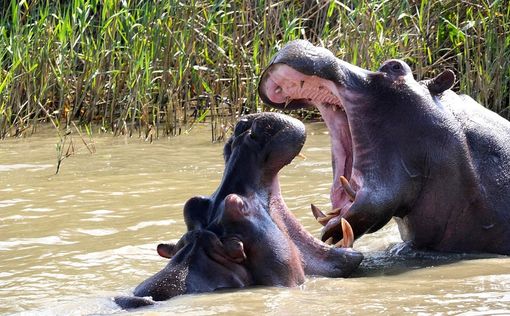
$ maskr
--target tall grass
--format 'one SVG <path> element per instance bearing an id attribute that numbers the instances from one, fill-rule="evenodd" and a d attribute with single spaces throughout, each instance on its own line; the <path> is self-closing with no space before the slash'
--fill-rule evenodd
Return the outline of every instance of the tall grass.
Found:
<path id="1" fill-rule="evenodd" d="M 102 131 L 151 138 L 179 134 L 189 129 L 195 122 L 211 122 L 211 139 L 216 140 L 224 138 L 238 115 L 264 109 L 256 93 L 258 75 L 271 57 L 285 42 L 298 38 L 304 38 L 327 47 L 349 62 L 372 69 L 388 58 L 402 58 L 411 64 L 418 78 L 434 75 L 446 67 L 455 69 L 459 75 L 458 89 L 473 96 L 486 106 L 508 117 L 510 104 L 510 12 L 508 1 L 396 0 L 303 1 L 291 0 L 274 1 L 252 0 L 181 1 L 173 0 L 138 1 L 134 0 L 38 0 L 26 1 L 4 0 L 0 6 L 0 137 L 25 135 L 34 131 L 40 122 L 54 121 L 62 129 L 74 122 L 87 125 L 97 124 Z"/>

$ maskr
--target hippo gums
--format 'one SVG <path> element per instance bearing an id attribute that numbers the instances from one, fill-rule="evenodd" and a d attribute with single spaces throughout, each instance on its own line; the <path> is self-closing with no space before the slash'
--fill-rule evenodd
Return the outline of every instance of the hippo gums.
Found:
<path id="1" fill-rule="evenodd" d="M 305 275 L 316 275 L 332 277 L 346 277 L 361 263 L 362 255 L 350 248 L 354 239 L 352 230 L 346 221 L 342 223 L 340 235 L 345 236 L 336 246 L 327 245 L 307 232 L 288 209 L 281 196 L 278 176 L 278 172 L 300 152 L 306 137 L 304 125 L 297 120 L 281 114 L 269 113 L 247 115 L 237 123 L 234 134 L 224 146 L 225 168 L 222 181 L 216 192 L 209 197 L 194 197 L 187 201 L 184 207 L 184 217 L 188 232 L 175 244 L 159 244 L 157 250 L 160 255 L 170 259 L 165 268 L 136 287 L 132 297 L 120 296 L 114 299 L 123 309 L 149 305 L 181 294 L 207 292 L 227 288 L 240 288 L 253 285 L 286 286 L 295 286 L 304 282 Z"/>
<path id="2" fill-rule="evenodd" d="M 327 49 L 314 46 L 306 41 L 298 40 L 289 43 L 278 52 L 262 75 L 259 85 L 259 93 L 263 101 L 278 109 L 294 109 L 314 106 L 318 109 L 330 132 L 334 180 L 331 190 L 332 211 L 325 214 L 312 205 L 312 212 L 323 225 L 322 240 L 339 241 L 342 237 L 341 218 L 345 218 L 352 226 L 355 238 L 378 230 L 394 216 L 403 240 L 417 248 L 456 252 L 486 252 L 510 255 L 510 122 L 485 108 L 466 95 L 458 95 L 450 90 L 455 80 L 454 72 L 447 70 L 430 80 L 414 81 L 409 65 L 399 60 L 388 60 L 375 72 L 365 70 L 338 59 Z"/>

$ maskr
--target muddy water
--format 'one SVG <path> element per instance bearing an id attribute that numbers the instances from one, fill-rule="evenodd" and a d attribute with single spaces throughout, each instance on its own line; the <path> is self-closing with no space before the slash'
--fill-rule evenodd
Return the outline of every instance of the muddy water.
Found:
<path id="1" fill-rule="evenodd" d="M 207 195 L 213 192 L 220 181 L 223 168 L 221 144 L 210 144 L 208 130 L 195 129 L 192 134 L 148 144 L 138 140 L 95 136 L 97 152 L 91 156 L 75 138 L 77 153 L 64 161 L 59 175 L 55 175 L 55 136 L 41 133 L 28 139 L 11 139 L 0 142 L 0 314 L 29 314 L 70 315 L 123 313 L 109 300 L 114 294 L 126 294 L 140 282 L 163 267 L 167 261 L 156 254 L 155 247 L 157 243 L 179 238 L 185 232 L 181 213 L 184 202 L 193 195 Z M 354 246 L 370 254 L 357 278 L 343 279 L 310 278 L 300 287 L 291 289 L 264 287 L 210 294 L 181 296 L 154 307 L 131 313 L 158 315 L 185 313 L 195 315 L 235 314 L 249 315 L 270 314 L 274 315 L 383 314 L 456 314 L 481 315 L 510 314 L 510 259 L 503 257 L 460 260 L 456 257 L 442 257 L 435 261 L 412 256 L 407 260 L 394 260 L 379 251 L 400 240 L 394 223 L 375 234 L 363 237 Z M 318 235 L 320 227 L 312 218 L 309 208 L 310 201 L 327 210 L 331 175 L 329 141 L 323 124 L 308 125 L 308 140 L 303 152 L 307 159 L 297 159 L 283 170 L 281 177 L 283 195 L 290 208 L 308 229 Z"/>

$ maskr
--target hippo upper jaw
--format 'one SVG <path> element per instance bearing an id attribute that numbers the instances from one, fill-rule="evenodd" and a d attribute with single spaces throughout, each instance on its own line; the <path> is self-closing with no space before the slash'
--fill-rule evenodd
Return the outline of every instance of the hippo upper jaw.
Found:
<path id="1" fill-rule="evenodd" d="M 346 215 L 354 200 L 353 192 L 359 191 L 363 184 L 363 174 L 354 168 L 355 153 L 359 161 L 368 148 L 356 147 L 351 129 L 352 124 L 351 120 L 356 120 L 354 112 L 359 111 L 358 95 L 356 91 L 366 84 L 372 73 L 339 60 L 329 51 L 323 48 L 316 47 L 306 41 L 298 40 L 290 43 L 280 50 L 261 76 L 259 87 L 259 94 L 264 101 L 274 107 L 284 109 L 293 109 L 307 107 L 314 107 L 318 108 L 329 130 L 332 148 L 333 183 L 331 189 L 331 199 L 333 210 L 327 214 L 313 213 L 317 217 L 333 218 L 327 222 L 319 221 L 325 225 L 322 238 L 324 240 L 334 236 L 333 241 L 336 242 L 343 237 L 339 233 L 340 217 Z M 353 226 L 356 236 L 363 234 L 369 227 L 360 231 L 361 226 Z"/>

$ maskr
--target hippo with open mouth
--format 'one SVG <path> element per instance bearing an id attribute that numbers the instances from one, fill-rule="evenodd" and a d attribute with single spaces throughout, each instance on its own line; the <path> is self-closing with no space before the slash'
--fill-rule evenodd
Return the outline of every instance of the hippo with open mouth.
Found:
<path id="1" fill-rule="evenodd" d="M 262 113 L 244 116 L 236 125 L 234 134 L 224 146 L 225 169 L 222 181 L 216 192 L 209 197 L 194 197 L 187 201 L 184 207 L 184 217 L 188 232 L 175 244 L 159 244 L 157 250 L 159 254 L 171 259 L 165 268 L 136 287 L 133 296 L 119 296 L 113 300 L 124 309 L 148 305 L 182 294 L 207 292 L 228 288 L 240 288 L 255 285 L 282 286 L 295 286 L 303 283 L 306 275 L 314 275 L 332 277 L 347 277 L 360 263 L 364 256 L 350 248 L 354 239 L 352 230 L 345 220 L 340 227 L 343 239 L 333 246 L 325 244 L 308 233 L 288 209 L 281 195 L 278 177 L 278 172 L 298 155 L 306 138 L 304 125 L 297 120 L 281 114 L 271 113 Z"/>
<path id="2" fill-rule="evenodd" d="M 458 95 L 450 90 L 455 80 L 454 72 L 447 70 L 430 80 L 418 81 L 414 80 L 410 67 L 401 60 L 388 60 L 375 72 L 363 69 L 336 58 L 330 51 L 303 40 L 297 40 L 289 43 L 278 52 L 262 75 L 259 85 L 259 94 L 263 101 L 278 109 L 317 107 L 328 128 L 332 146 L 333 184 L 331 190 L 332 211 L 325 214 L 312 205 L 312 212 L 324 226 L 321 239 L 336 242 L 342 238 L 341 218 L 345 218 L 353 227 L 355 238 L 379 230 L 392 218 L 396 218 L 402 239 L 416 248 L 453 252 L 485 252 L 510 255 L 510 122 L 485 108 L 466 95 Z"/>

